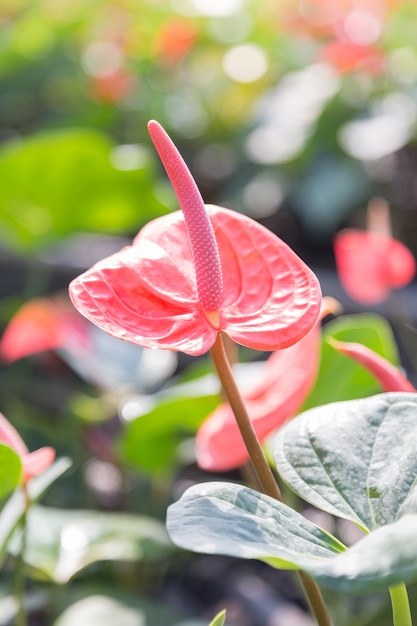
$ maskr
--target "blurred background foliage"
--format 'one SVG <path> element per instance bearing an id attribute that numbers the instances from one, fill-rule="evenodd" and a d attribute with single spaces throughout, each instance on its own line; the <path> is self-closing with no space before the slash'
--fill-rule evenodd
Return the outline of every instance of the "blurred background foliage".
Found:
<path id="1" fill-rule="evenodd" d="M 374 195 L 383 195 L 393 207 L 398 234 L 412 243 L 415 230 L 416 191 L 411 179 L 415 164 L 417 48 L 415 34 L 416 4 L 402 0 L 309 0 L 297 1 L 213 0 L 118 0 L 3 0 L 0 9 L 0 164 L 2 191 L 0 198 L 1 235 L 4 247 L 28 251 L 49 248 L 71 233 L 83 231 L 132 235 L 145 221 L 175 206 L 147 137 L 146 122 L 153 117 L 162 123 L 180 146 L 200 185 L 206 201 L 223 204 L 265 220 L 297 247 L 304 241 L 323 247 L 346 220 L 360 220 L 365 202 Z"/>
<path id="2" fill-rule="evenodd" d="M 417 3 L 412 0 L 0 0 L 0 322 L 3 328 L 29 298 L 65 292 L 69 279 L 131 240 L 145 222 L 178 206 L 147 135 L 146 122 L 155 118 L 167 129 L 187 161 L 207 202 L 220 204 L 251 215 L 282 237 L 317 271 L 325 294 L 344 299 L 334 275 L 332 236 L 345 225 L 365 226 L 367 201 L 378 195 L 390 203 L 394 234 L 417 254 L 417 125 Z M 226 604 L 230 624 L 262 626 L 276 610 L 299 626 L 307 615 L 293 612 L 301 601 L 288 576 L 259 565 L 238 564 L 239 576 L 232 561 L 178 554 L 164 535 L 163 522 L 167 503 L 193 481 L 208 479 L 193 465 L 192 434 L 216 404 L 218 390 L 203 359 L 192 364 L 181 354 L 160 360 L 136 347 L 117 344 L 94 328 L 83 329 L 89 358 L 71 334 L 66 345 L 1 367 L 0 408 L 22 434 L 30 449 L 48 443 L 73 460 L 72 469 L 49 489 L 45 506 L 34 509 L 26 563 L 32 583 L 27 596 L 33 624 L 101 624 L 203 626 Z M 337 389 L 346 398 L 379 390 L 360 366 L 345 361 L 324 343 L 321 375 L 307 407 L 327 400 L 328 372 L 341 371 Z M 397 355 L 392 336 L 381 321 L 365 320 L 338 323 L 327 332 L 352 340 L 360 334 L 364 342 L 397 363 Z M 378 597 L 365 601 L 331 598 L 339 624 L 390 624 L 385 601 Z M 12 624 L 15 611 L 10 580 L 14 561 L 9 562 L 1 578 L 0 625 Z"/>

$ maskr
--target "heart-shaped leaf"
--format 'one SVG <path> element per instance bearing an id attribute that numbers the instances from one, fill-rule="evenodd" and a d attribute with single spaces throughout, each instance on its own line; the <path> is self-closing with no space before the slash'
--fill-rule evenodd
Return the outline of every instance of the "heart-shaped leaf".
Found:
<path id="1" fill-rule="evenodd" d="M 345 548 L 337 540 L 289 507 L 267 496 L 245 487 L 231 483 L 212 482 L 194 486 L 187 490 L 180 500 L 169 507 L 167 519 L 168 532 L 175 543 L 181 547 L 204 553 L 229 555 L 242 558 L 258 558 L 269 562 L 282 569 L 296 569 L 337 554 Z"/>
<path id="2" fill-rule="evenodd" d="M 413 508 L 409 498 L 413 496 L 417 473 L 417 394 L 392 392 L 363 399 L 330 404 L 307 411 L 281 429 L 277 434 L 273 445 L 276 464 L 280 474 L 296 493 L 319 508 L 333 514 L 350 520 L 367 530 L 394 522 L 401 513 L 402 507 Z"/>
<path id="3" fill-rule="evenodd" d="M 381 527 L 365 536 L 348 550 L 334 538 L 289 507 L 269 497 L 242 486 L 228 483 L 206 483 L 191 487 L 168 511 L 167 528 L 175 544 L 202 553 L 227 555 L 242 558 L 262 560 L 279 569 L 303 569 L 325 586 L 348 593 L 369 593 L 383 590 L 392 586 L 417 580 L 417 514 L 406 514 L 394 523 Z"/>

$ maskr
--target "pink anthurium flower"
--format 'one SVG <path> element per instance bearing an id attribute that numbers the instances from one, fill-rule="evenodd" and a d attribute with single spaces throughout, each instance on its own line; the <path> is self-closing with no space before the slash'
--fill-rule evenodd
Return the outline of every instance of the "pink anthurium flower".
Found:
<path id="1" fill-rule="evenodd" d="M 356 342 L 344 342 L 331 338 L 326 339 L 330 345 L 341 353 L 353 359 L 365 367 L 377 380 L 385 392 L 395 391 L 416 392 L 417 390 L 407 378 L 393 365 L 383 357 L 364 345 Z"/>
<path id="2" fill-rule="evenodd" d="M 55 450 L 50 447 L 43 447 L 33 452 L 29 452 L 25 444 L 16 430 L 4 416 L 0 412 L 0 442 L 12 448 L 20 457 L 22 462 L 23 470 L 22 482 L 25 484 L 32 478 L 44 472 L 53 462 L 55 458 Z"/>
<path id="3" fill-rule="evenodd" d="M 334 249 L 336 265 L 339 278 L 347 294 L 354 300 L 362 304 L 371 305 L 380 303 L 387 299 L 392 289 L 397 289 L 405 286 L 413 279 L 415 272 L 415 260 L 410 250 L 400 242 L 390 236 L 376 232 L 353 229 L 347 229 L 339 232 L 334 239 Z"/>
<path id="4" fill-rule="evenodd" d="M 292 346 L 272 353 L 265 363 L 260 378 L 242 394 L 256 434 L 260 442 L 282 425 L 290 418 L 296 415 L 306 399 L 316 379 L 320 361 L 320 345 L 321 337 L 319 322 L 305 337 Z M 203 423 L 196 434 L 196 463 L 203 469 L 209 471 L 229 471 L 239 467 L 249 460 L 249 456 L 229 403 L 222 403 Z M 321 317 L 339 311 L 339 303 L 331 298 L 323 298 Z"/>
<path id="5" fill-rule="evenodd" d="M 85 326 L 85 320 L 75 312 L 70 303 L 61 298 L 52 299 L 39 297 L 31 299 L 22 306 L 13 317 L 4 332 L 0 342 L 0 355 L 4 362 L 10 363 L 16 360 L 41 351 L 58 349 L 67 346 L 75 347 L 82 345 L 88 347 L 88 338 Z"/>
<path id="6" fill-rule="evenodd" d="M 225 332 L 236 342 L 254 349 L 270 351 L 288 347 L 301 339 L 315 324 L 320 312 L 321 293 L 318 281 L 314 274 L 288 246 L 272 233 L 248 217 L 221 207 L 204 205 L 196 184 L 182 158 L 167 134 L 156 121 L 149 122 L 149 132 L 176 193 L 182 210 L 159 218 L 149 223 L 139 232 L 132 245 L 98 263 L 71 283 L 69 291 L 73 304 L 84 316 L 110 334 L 145 347 L 177 350 L 193 355 L 201 355 L 212 347 L 219 333 Z"/>

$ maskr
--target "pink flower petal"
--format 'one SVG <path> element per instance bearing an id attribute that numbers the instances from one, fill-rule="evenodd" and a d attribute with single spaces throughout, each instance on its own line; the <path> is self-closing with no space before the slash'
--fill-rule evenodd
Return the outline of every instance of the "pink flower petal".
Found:
<path id="1" fill-rule="evenodd" d="M 26 482 L 44 472 L 54 461 L 56 454 L 54 449 L 50 447 L 43 447 L 31 452 L 23 455 L 22 459 L 24 476 L 24 481 Z"/>
<path id="2" fill-rule="evenodd" d="M 146 347 L 179 350 L 192 355 L 203 354 L 211 348 L 219 331 L 224 330 L 238 343 L 260 350 L 273 350 L 291 345 L 307 333 L 317 319 L 320 311 L 321 293 L 317 278 L 290 248 L 272 233 L 249 218 L 220 207 L 208 206 L 207 210 L 216 235 L 224 274 L 224 298 L 220 313 L 220 327 L 213 326 L 202 310 L 198 298 L 195 275 L 184 219 L 180 211 L 157 219 L 146 225 L 135 239 L 133 245 L 102 261 L 73 281 L 70 286 L 70 296 L 75 306 L 84 316 L 110 334 Z"/>
<path id="3" fill-rule="evenodd" d="M 72 309 L 67 302 L 44 298 L 33 298 L 23 305 L 14 316 L 8 325 L 2 337 L 0 344 L 0 355 L 5 362 L 12 362 L 16 360 L 38 352 L 65 347 L 72 348 L 76 337 L 78 342 L 87 343 L 87 334 L 85 326 L 86 321 Z"/>
<path id="4" fill-rule="evenodd" d="M 28 453 L 27 447 L 16 430 L 12 425 L 6 418 L 5 416 L 0 413 L 0 442 L 5 444 L 12 448 L 21 457 Z"/>
<path id="5" fill-rule="evenodd" d="M 320 349 L 320 326 L 318 325 L 301 340 L 290 347 L 273 353 L 267 361 L 262 371 L 262 378 L 242 394 L 257 436 L 262 441 L 300 409 L 315 381 L 319 365 Z M 210 471 L 228 471 L 239 467 L 249 459 L 248 454 L 229 404 L 223 403 L 211 414 L 199 429 L 196 436 L 196 456 L 198 465 L 203 469 Z"/>
<path id="6" fill-rule="evenodd" d="M 336 264 L 339 278 L 345 290 L 352 299 L 366 305 L 377 304 L 387 299 L 392 289 L 404 287 L 412 280 L 415 273 L 415 260 L 409 249 L 397 240 L 373 232 L 348 229 L 337 233 L 334 242 L 334 248 Z"/>
<path id="7" fill-rule="evenodd" d="M 211 348 L 217 332 L 208 322 L 199 305 L 191 256 L 183 218 L 180 211 L 150 222 L 140 233 L 132 245 L 102 261 L 73 281 L 70 286 L 70 296 L 75 306 L 84 316 L 111 335 L 148 348 L 172 349 L 192 354 L 202 354 Z"/>
<path id="8" fill-rule="evenodd" d="M 358 362 L 371 372 L 380 384 L 382 389 L 386 392 L 395 391 L 415 392 L 417 391 L 410 381 L 393 365 L 383 357 L 372 350 L 365 345 L 353 342 L 344 342 L 336 340 L 333 338 L 328 338 L 328 343 L 335 349 Z"/>
<path id="9" fill-rule="evenodd" d="M 212 220 L 219 247 L 224 277 L 224 298 L 221 313 L 221 328 L 237 343 L 262 351 L 270 351 L 285 348 L 300 340 L 314 325 L 320 315 L 321 297 L 321 290 L 316 276 L 290 248 L 270 231 L 246 216 L 215 206 L 208 206 L 207 209 Z"/>

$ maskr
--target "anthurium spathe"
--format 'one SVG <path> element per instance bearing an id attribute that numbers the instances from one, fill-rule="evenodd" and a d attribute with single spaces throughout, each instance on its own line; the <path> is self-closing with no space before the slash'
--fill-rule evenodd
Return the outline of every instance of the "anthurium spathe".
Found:
<path id="1" fill-rule="evenodd" d="M 4 416 L 0 412 L 0 442 L 10 447 L 18 454 L 21 459 L 23 468 L 23 473 L 22 480 L 25 485 L 31 478 L 44 472 L 53 462 L 55 458 L 55 450 L 50 447 L 43 447 L 30 453 L 24 442 L 16 430 Z"/>
<path id="2" fill-rule="evenodd" d="M 177 350 L 193 355 L 203 354 L 212 347 L 219 333 L 225 332 L 236 342 L 254 349 L 270 351 L 288 347 L 301 339 L 314 325 L 319 316 L 321 299 L 320 287 L 314 274 L 288 246 L 271 232 L 246 216 L 221 207 L 204 205 L 196 184 L 175 146 L 159 124 L 153 121 L 149 125 L 149 132 L 176 193 L 182 210 L 159 218 L 149 223 L 139 232 L 132 245 L 97 264 L 72 282 L 69 289 L 72 302 L 83 315 L 110 334 L 145 347 Z"/>
<path id="3" fill-rule="evenodd" d="M 16 360 L 41 351 L 58 349 L 67 346 L 88 346 L 88 338 L 85 326 L 85 320 L 75 312 L 70 303 L 62 298 L 55 299 L 39 297 L 29 300 L 18 310 L 9 323 L 0 341 L 0 356 L 6 362 L 10 363 Z"/>
<path id="4" fill-rule="evenodd" d="M 378 381 L 382 389 L 386 392 L 396 391 L 413 392 L 417 391 L 413 385 L 402 372 L 386 359 L 368 347 L 362 344 L 354 342 L 345 342 L 329 337 L 327 340 L 330 345 L 341 353 L 351 358 L 359 363 L 369 370 Z"/>
<path id="5" fill-rule="evenodd" d="M 348 295 L 354 300 L 362 304 L 371 305 L 380 303 L 387 299 L 392 289 L 397 289 L 405 286 L 412 280 L 415 273 L 415 260 L 410 250 L 399 241 L 390 236 L 381 233 L 356 229 L 345 229 L 337 234 L 334 240 L 334 249 L 337 271 L 341 282 Z"/>

